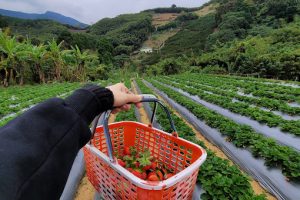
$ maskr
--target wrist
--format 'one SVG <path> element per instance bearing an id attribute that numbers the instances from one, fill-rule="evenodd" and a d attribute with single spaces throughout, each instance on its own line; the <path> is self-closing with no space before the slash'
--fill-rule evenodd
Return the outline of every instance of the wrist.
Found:
<path id="1" fill-rule="evenodd" d="M 99 114 L 105 111 L 113 108 L 114 101 L 114 97 L 112 91 L 107 88 L 102 87 L 95 85 L 87 85 L 81 89 L 77 90 L 70 96 L 66 99 L 66 102 L 85 120 L 89 125 L 93 119 Z"/>

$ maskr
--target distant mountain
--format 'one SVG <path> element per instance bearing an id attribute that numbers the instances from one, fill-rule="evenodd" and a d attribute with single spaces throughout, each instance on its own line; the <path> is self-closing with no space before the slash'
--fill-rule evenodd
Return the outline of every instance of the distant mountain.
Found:
<path id="1" fill-rule="evenodd" d="M 0 15 L 18 18 L 25 19 L 32 19 L 30 20 L 39 19 L 47 19 L 51 20 L 64 24 L 70 25 L 76 27 L 82 28 L 86 28 L 88 25 L 78 21 L 70 17 L 67 17 L 58 13 L 48 11 L 43 14 L 27 13 L 17 11 L 13 11 L 2 9 L 0 9 Z"/>

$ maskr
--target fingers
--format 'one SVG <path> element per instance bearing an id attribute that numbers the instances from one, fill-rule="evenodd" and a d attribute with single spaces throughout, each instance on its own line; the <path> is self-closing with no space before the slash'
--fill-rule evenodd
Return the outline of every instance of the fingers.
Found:
<path id="1" fill-rule="evenodd" d="M 121 109 L 126 111 L 130 110 L 131 106 L 130 104 L 126 104 L 122 106 Z"/>
<path id="2" fill-rule="evenodd" d="M 137 103 L 141 101 L 142 100 L 142 96 L 141 95 L 137 95 L 130 93 L 132 94 L 127 94 L 127 100 L 126 98 L 128 104 L 129 102 L 132 103 Z"/>
<path id="3" fill-rule="evenodd" d="M 129 111 L 131 107 L 131 105 L 130 104 L 126 104 L 122 106 L 114 109 L 112 112 L 112 114 L 115 114 L 122 111 Z"/>
<path id="4" fill-rule="evenodd" d="M 121 111 L 121 108 L 116 108 L 114 109 L 113 109 L 111 113 L 114 114 L 115 114 Z"/>
<path id="5" fill-rule="evenodd" d="M 141 103 L 137 103 L 134 105 L 138 108 L 141 108 L 143 104 Z"/>

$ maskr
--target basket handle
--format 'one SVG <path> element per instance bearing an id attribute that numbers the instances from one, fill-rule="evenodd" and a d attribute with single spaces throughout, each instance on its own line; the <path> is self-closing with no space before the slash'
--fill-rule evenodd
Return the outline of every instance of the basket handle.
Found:
<path id="1" fill-rule="evenodd" d="M 161 106 L 166 113 L 170 123 L 171 127 L 172 131 L 173 130 L 172 134 L 175 138 L 176 137 L 178 136 L 177 131 L 175 127 L 174 123 L 171 117 L 171 115 L 168 109 L 164 104 L 163 102 L 159 100 L 156 96 L 149 94 L 142 94 L 142 100 L 139 102 L 152 102 L 156 103 L 154 105 L 153 112 L 151 118 L 151 124 L 153 123 L 155 114 L 156 113 L 157 105 L 158 104 Z M 103 121 L 103 127 L 107 145 L 108 149 L 108 155 L 112 163 L 114 161 L 113 154 L 113 149 L 110 135 L 109 133 L 108 120 L 111 113 L 111 110 L 107 110 L 109 111 L 104 112 Z M 100 114 L 94 119 L 92 127 L 92 135 L 91 139 L 93 138 L 95 133 L 96 129 L 99 119 L 102 114 Z"/>

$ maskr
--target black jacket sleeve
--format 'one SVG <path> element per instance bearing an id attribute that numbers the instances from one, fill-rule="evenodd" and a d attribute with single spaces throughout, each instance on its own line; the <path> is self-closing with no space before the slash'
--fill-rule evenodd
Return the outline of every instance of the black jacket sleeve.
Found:
<path id="1" fill-rule="evenodd" d="M 108 109 L 111 109 L 113 105 L 113 95 L 110 90 L 93 85 L 77 90 L 70 96 L 64 100 L 57 98 L 50 99 L 36 106 L 10 122 L 6 125 L 0 128 L 0 199 L 8 200 L 19 199 L 37 200 L 46 199 L 53 200 L 59 198 L 63 190 L 69 174 L 73 162 L 79 149 L 83 147 L 90 139 L 91 133 L 88 126 L 96 115 Z"/>

